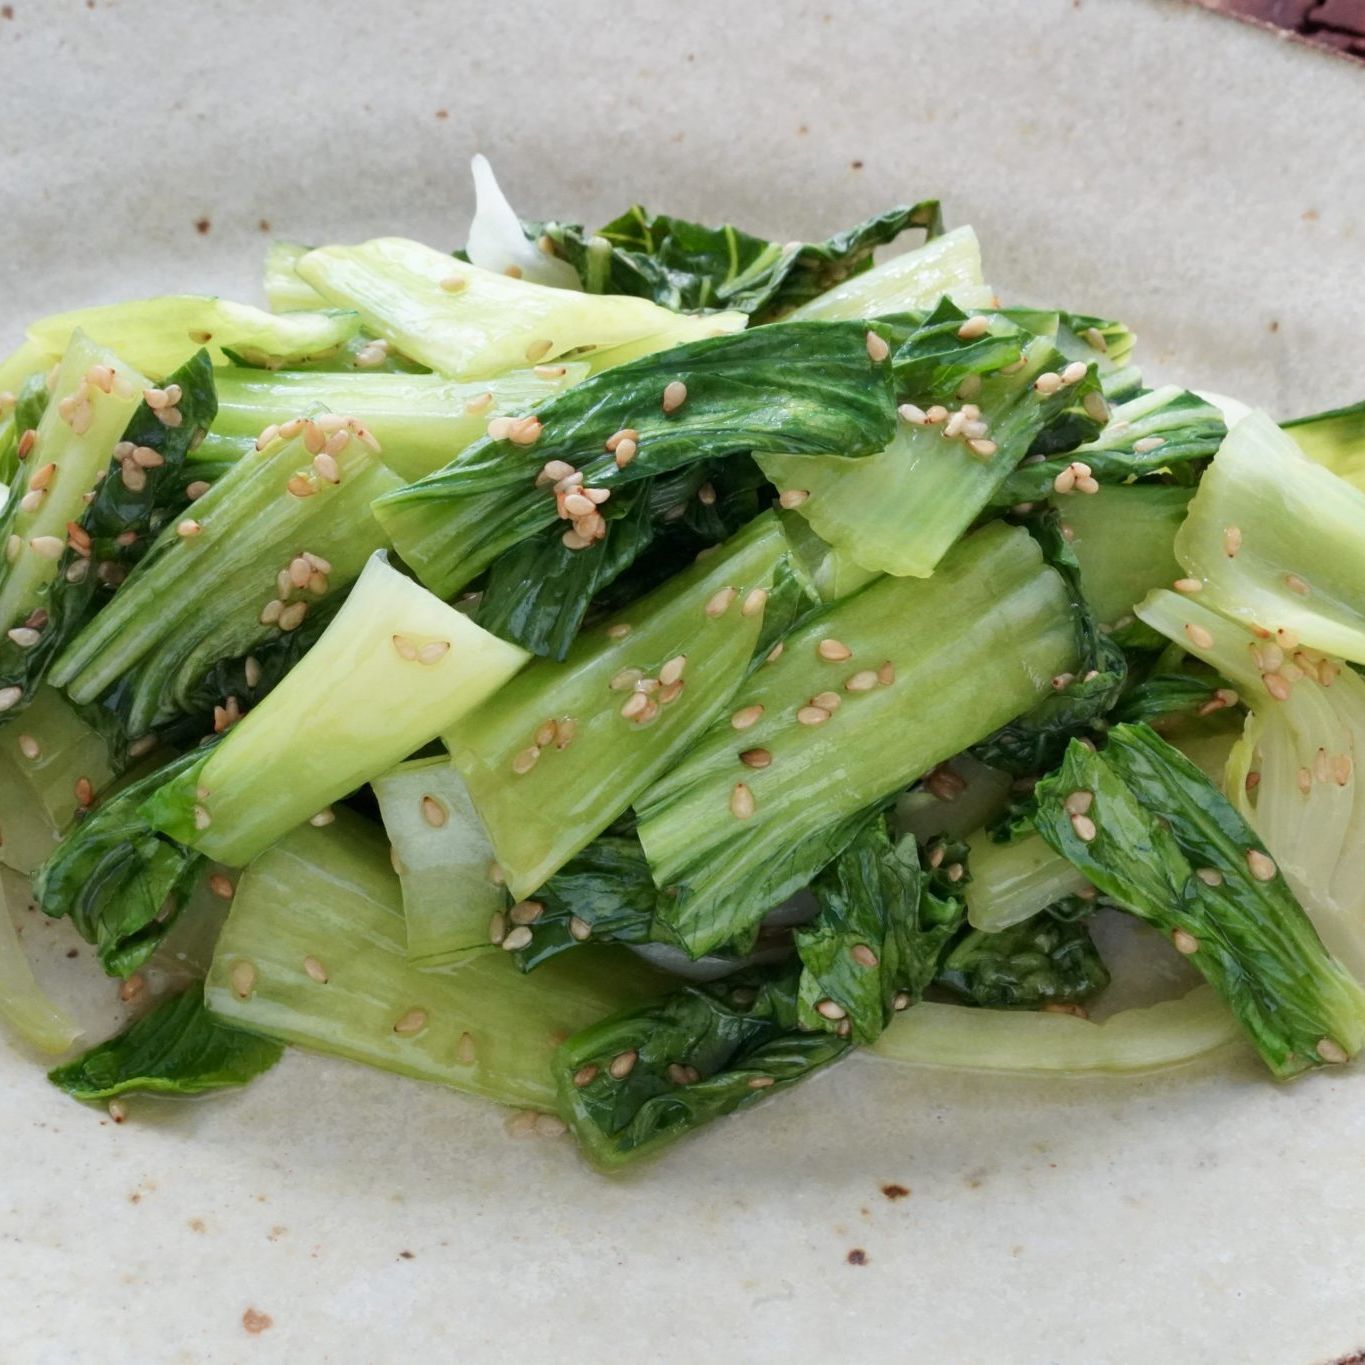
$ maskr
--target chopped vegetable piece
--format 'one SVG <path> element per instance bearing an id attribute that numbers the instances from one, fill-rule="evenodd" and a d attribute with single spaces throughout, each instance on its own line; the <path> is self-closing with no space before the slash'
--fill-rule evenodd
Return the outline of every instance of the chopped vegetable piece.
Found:
<path id="1" fill-rule="evenodd" d="M 207 348 L 216 366 L 229 363 L 229 351 L 251 363 L 285 366 L 336 349 L 357 333 L 362 323 L 357 313 L 346 311 L 267 313 L 251 306 L 211 297 L 176 295 L 90 308 L 48 317 L 28 327 L 28 338 L 45 351 L 60 355 L 78 330 L 98 345 L 111 348 L 153 379 L 161 379 L 186 362 L 201 347 Z"/>
<path id="2" fill-rule="evenodd" d="M 203 984 L 197 982 L 180 994 L 162 1002 L 120 1034 L 49 1073 L 49 1081 L 77 1100 L 95 1101 L 135 1092 L 181 1095 L 193 1095 L 243 1085 L 273 1067 L 284 1050 L 278 1042 L 253 1035 L 215 1020 L 205 1008 Z"/>
<path id="3" fill-rule="evenodd" d="M 471 163 L 477 205 L 467 239 L 466 254 L 470 262 L 484 270 L 526 280 L 537 284 L 573 290 L 581 289 L 578 273 L 572 265 L 556 256 L 549 238 L 524 227 L 499 185 L 487 157 L 476 153 Z M 617 289 L 613 293 L 637 292 Z"/>
<path id="4" fill-rule="evenodd" d="M 932 1003 L 922 1004 L 898 1017 L 871 1049 L 876 1055 L 896 1062 L 1002 1072 L 1030 1072 L 1078 1075 L 1153 1071 L 1189 1063 L 1237 1042 L 1240 1035 L 1236 1018 L 1212 986 L 1200 985 L 1181 998 L 1119 1012 L 1099 1024 L 1067 1014 L 1045 1012 L 1027 1013 Z"/>
<path id="5" fill-rule="evenodd" d="M 1365 491 L 1365 401 L 1353 405 L 1282 423 L 1282 427 L 1303 453 L 1361 491 Z"/>
<path id="6" fill-rule="evenodd" d="M 419 966 L 445 965 L 494 948 L 489 936 L 490 919 L 504 909 L 505 900 L 491 842 L 476 813 L 466 785 L 449 759 L 443 756 L 404 763 L 372 781 L 401 882 L 408 960 Z"/>
<path id="7" fill-rule="evenodd" d="M 1365 993 L 1324 947 L 1275 864 L 1243 820 L 1195 766 L 1144 726 L 1121 725 L 1113 729 L 1103 755 L 1073 741 L 1059 773 L 1038 784 L 1039 833 L 1112 900 L 1171 935 L 1176 945 L 1226 999 L 1268 1067 L 1280 1079 L 1355 1055 L 1365 1038 Z"/>
<path id="8" fill-rule="evenodd" d="M 1062 920 L 1044 912 L 995 933 L 974 928 L 957 941 L 944 959 L 935 984 L 974 1004 L 989 1008 L 1038 1009 L 1050 1003 L 1071 1004 L 1088 1000 L 1106 987 L 1111 979 L 1083 922 Z"/>
<path id="9" fill-rule="evenodd" d="M 18 932 L 11 917 L 3 884 L 0 879 L 0 1021 L 26 1042 L 45 1052 L 56 1054 L 67 1050 L 82 1032 L 79 1028 L 40 988 L 25 957 Z"/>
<path id="10" fill-rule="evenodd" d="M 1036 702 L 1053 675 L 1074 666 L 1074 635 L 1063 585 L 1024 531 L 990 525 L 953 550 L 929 580 L 884 578 L 811 618 L 785 639 L 780 657 L 755 671 L 734 696 L 732 714 L 718 721 L 694 748 L 636 802 L 640 836 L 660 886 L 684 888 L 669 916 L 669 927 L 694 956 L 732 940 L 748 942 L 765 910 L 803 886 L 849 842 L 862 812 Z M 753 802 L 735 805 L 741 786 Z M 756 767 L 744 755 L 769 759 Z"/>
<path id="11" fill-rule="evenodd" d="M 149 798 L 145 811 L 157 828 L 225 864 L 242 867 L 295 825 L 327 811 L 327 807 L 427 743 L 504 684 L 526 662 L 524 652 L 493 637 L 389 566 L 381 553 L 372 558 L 348 598 L 318 642 L 259 706 L 247 714 L 216 746 Z"/>
<path id="12" fill-rule="evenodd" d="M 540 660 L 446 734 L 446 742 L 472 796 L 514 897 L 527 897 L 618 816 L 693 745 L 730 700 L 743 678 L 761 632 L 768 590 L 787 546 L 777 519 L 770 513 L 754 521 L 720 552 L 691 567 L 652 594 L 580 635 L 563 664 Z"/>
<path id="13" fill-rule="evenodd" d="M 277 240 L 271 242 L 267 249 L 263 274 L 263 289 L 272 313 L 286 313 L 302 310 L 326 309 L 327 300 L 300 277 L 296 269 L 297 261 L 312 248 L 292 242 Z"/>
<path id="14" fill-rule="evenodd" d="M 971 926 L 993 935 L 1029 920 L 1058 900 L 1093 890 L 1084 876 L 1034 832 L 1008 842 L 996 842 L 981 831 L 969 841 L 972 882 L 965 892 Z"/>
<path id="15" fill-rule="evenodd" d="M 407 961 L 401 893 L 381 832 L 343 810 L 331 826 L 298 828 L 253 864 L 241 878 L 205 984 L 205 1000 L 213 1017 L 236 1027 L 525 1108 L 551 1111 L 556 1103 L 551 1061 L 559 1039 L 612 1011 L 626 1008 L 660 988 L 660 975 L 621 949 L 575 953 L 523 979 L 507 953 L 477 958 L 449 970 L 420 970 Z"/>

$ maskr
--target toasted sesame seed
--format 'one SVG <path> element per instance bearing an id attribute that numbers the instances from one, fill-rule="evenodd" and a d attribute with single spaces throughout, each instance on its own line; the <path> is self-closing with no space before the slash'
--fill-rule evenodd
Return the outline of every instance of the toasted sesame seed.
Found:
<path id="1" fill-rule="evenodd" d="M 649 698 L 646 692 L 633 692 L 627 699 L 620 709 L 620 714 L 627 719 L 634 719 L 642 716 L 649 705 Z"/>
<path id="2" fill-rule="evenodd" d="M 420 809 L 422 817 L 426 824 L 434 828 L 441 828 L 447 823 L 448 813 L 443 804 L 433 795 L 427 794 L 420 799 Z"/>
<path id="3" fill-rule="evenodd" d="M 869 358 L 875 363 L 879 364 L 887 359 L 890 353 L 890 346 L 880 335 L 870 330 L 866 335 L 866 347 Z"/>
<path id="4" fill-rule="evenodd" d="M 854 962 L 863 967 L 874 968 L 880 963 L 877 955 L 869 946 L 862 944 L 856 944 L 850 950 L 850 956 Z"/>
<path id="5" fill-rule="evenodd" d="M 532 746 L 520 751 L 514 758 L 512 762 L 512 771 L 518 775 L 524 775 L 534 768 L 540 756 L 540 751 L 538 747 Z"/>
<path id="6" fill-rule="evenodd" d="M 600 1068 L 593 1064 L 586 1064 L 573 1073 L 572 1081 L 575 1087 L 583 1088 L 592 1083 L 600 1073 Z"/>
<path id="7" fill-rule="evenodd" d="M 229 983 L 234 994 L 241 999 L 247 999 L 253 991 L 257 976 L 256 968 L 249 960 L 237 960 L 229 970 Z"/>
<path id="8" fill-rule="evenodd" d="M 700 1078 L 699 1072 L 692 1066 L 676 1062 L 669 1065 L 666 1073 L 669 1079 L 673 1084 L 681 1086 L 696 1083 Z"/>
<path id="9" fill-rule="evenodd" d="M 1306 796 L 1311 792 L 1313 780 L 1313 775 L 1310 769 L 1306 767 L 1302 767 L 1298 769 L 1297 778 L 1297 786 L 1301 793 Z"/>
<path id="10" fill-rule="evenodd" d="M 1346 1063 L 1349 1059 L 1349 1055 L 1343 1047 L 1332 1039 L 1326 1037 L 1319 1040 L 1315 1049 L 1320 1059 L 1326 1063 L 1339 1065 Z"/>
<path id="11" fill-rule="evenodd" d="M 875 670 L 867 669 L 853 673 L 844 683 L 845 691 L 856 692 L 872 691 L 877 685 L 878 678 Z"/>
<path id="12" fill-rule="evenodd" d="M 765 657 L 765 664 L 773 664 L 781 657 L 785 650 L 784 642 L 778 641 Z"/>
<path id="13" fill-rule="evenodd" d="M 1262 681 L 1268 693 L 1277 700 L 1286 702 L 1292 693 L 1291 683 L 1280 673 L 1268 673 L 1263 675 Z"/>
<path id="14" fill-rule="evenodd" d="M 309 610 L 308 603 L 301 601 L 296 601 L 283 607 L 279 615 L 278 624 L 280 629 L 285 632 L 290 632 L 298 628 L 303 622 Z"/>
<path id="15" fill-rule="evenodd" d="M 1082 361 L 1075 361 L 1068 364 L 1060 373 L 1060 378 L 1063 385 L 1074 385 L 1084 378 L 1089 367 Z"/>
<path id="16" fill-rule="evenodd" d="M 971 399 L 979 396 L 982 386 L 982 380 L 979 374 L 972 373 L 967 375 L 960 383 L 955 394 L 961 399 Z"/>
<path id="17" fill-rule="evenodd" d="M 121 1100 L 111 1099 L 107 1105 L 107 1111 L 112 1122 L 116 1124 L 121 1124 L 126 1120 L 128 1111 L 126 1106 Z"/>
<path id="18" fill-rule="evenodd" d="M 41 755 L 41 747 L 38 740 L 33 735 L 23 734 L 18 737 L 18 748 L 23 757 L 32 761 L 38 759 Z"/>
<path id="19" fill-rule="evenodd" d="M 29 428 L 20 436 L 16 449 L 17 458 L 21 460 L 26 459 L 36 445 L 37 433 L 35 429 Z"/>
<path id="20" fill-rule="evenodd" d="M 581 534 L 574 528 L 563 533 L 561 540 L 565 547 L 573 551 L 583 550 L 591 546 L 593 541 L 589 538 Z"/>
<path id="21" fill-rule="evenodd" d="M 486 434 L 490 439 L 499 440 L 506 439 L 510 433 L 515 419 L 507 416 L 499 416 L 490 420 L 486 427 Z"/>
<path id="22" fill-rule="evenodd" d="M 311 826 L 320 828 L 329 826 L 335 822 L 335 813 L 331 808 L 327 807 L 313 815 L 308 822 Z"/>
<path id="23" fill-rule="evenodd" d="M 785 509 L 791 509 L 802 505 L 810 496 L 809 491 L 798 489 L 790 489 L 780 492 L 778 500 L 779 506 Z"/>
<path id="24" fill-rule="evenodd" d="M 289 494 L 300 499 L 310 497 L 316 494 L 318 489 L 311 477 L 303 473 L 296 473 L 287 480 L 286 489 Z"/>
<path id="25" fill-rule="evenodd" d="M 1278 869 L 1273 859 L 1262 851 L 1254 848 L 1247 851 L 1246 856 L 1247 865 L 1253 877 L 1258 881 L 1267 882 L 1273 880 L 1277 873 Z"/>
<path id="26" fill-rule="evenodd" d="M 490 918 L 487 931 L 489 941 L 495 945 L 500 945 L 506 937 L 507 931 L 507 916 L 501 912 L 495 912 Z"/>
<path id="27" fill-rule="evenodd" d="M 571 936 L 577 941 L 586 941 L 592 934 L 592 925 L 577 915 L 570 917 L 568 928 Z"/>
<path id="28" fill-rule="evenodd" d="M 967 441 L 968 448 L 977 456 L 984 459 L 994 456 L 999 451 L 996 442 L 983 438 L 974 438 Z"/>
<path id="29" fill-rule="evenodd" d="M 463 275 L 453 274 L 442 278 L 439 282 L 440 289 L 449 293 L 458 293 L 467 287 L 468 281 Z"/>
<path id="30" fill-rule="evenodd" d="M 1184 632 L 1191 643 L 1198 649 L 1209 650 L 1213 647 L 1214 639 L 1211 633 L 1205 628 L 1193 623 L 1187 623 L 1184 628 Z"/>
<path id="31" fill-rule="evenodd" d="M 19 508 L 22 512 L 29 513 L 37 512 L 46 495 L 42 490 L 35 490 L 25 493 L 19 500 Z"/>
<path id="32" fill-rule="evenodd" d="M 894 683 L 896 675 L 894 666 L 890 661 L 886 661 L 877 669 L 877 679 L 880 685 L 888 686 Z"/>
<path id="33" fill-rule="evenodd" d="M 764 769 L 772 764 L 772 753 L 765 748 L 755 748 L 741 752 L 739 756 L 741 761 L 745 766 L 755 769 Z"/>
<path id="34" fill-rule="evenodd" d="M 28 649 L 37 645 L 41 639 L 41 635 L 38 630 L 24 626 L 11 628 L 7 633 L 7 637 L 17 646 L 22 649 Z"/>
<path id="35" fill-rule="evenodd" d="M 957 330 L 957 337 L 962 340 L 972 340 L 985 335 L 989 327 L 989 319 L 982 315 L 975 315 L 965 320 Z"/>
<path id="36" fill-rule="evenodd" d="M 661 668 L 658 675 L 659 682 L 664 686 L 672 685 L 682 678 L 686 663 L 686 655 L 678 655 L 666 662 Z"/>
<path id="37" fill-rule="evenodd" d="M 925 412 L 925 417 L 928 424 L 935 425 L 945 422 L 949 414 L 945 406 L 936 404 L 929 407 Z"/>
<path id="38" fill-rule="evenodd" d="M 188 498 L 193 501 L 197 500 L 210 490 L 211 485 L 206 481 L 200 480 L 196 480 L 187 485 L 185 491 Z"/>
<path id="39" fill-rule="evenodd" d="M 637 667 L 626 667 L 613 676 L 608 685 L 610 690 L 619 691 L 634 690 L 636 685 L 644 676 L 644 671 Z"/>
<path id="40" fill-rule="evenodd" d="M 818 706 L 812 705 L 807 705 L 799 708 L 796 712 L 796 719 L 801 725 L 813 726 L 822 724 L 830 719 L 830 712 Z"/>
<path id="41" fill-rule="evenodd" d="M 393 1025 L 393 1032 L 403 1036 L 411 1036 L 423 1031 L 428 1021 L 428 1011 L 419 1007 L 415 1007 L 408 1010 L 397 1019 Z"/>
<path id="42" fill-rule="evenodd" d="M 334 485 L 341 483 L 341 473 L 336 460 L 333 455 L 324 450 L 313 456 L 312 466 L 318 476 L 328 483 Z"/>
<path id="43" fill-rule="evenodd" d="M 844 1019 L 847 1014 L 845 1008 L 832 999 L 824 998 L 815 1005 L 816 1012 L 826 1019 L 834 1021 Z"/>
<path id="44" fill-rule="evenodd" d="M 531 928 L 525 925 L 519 925 L 508 932 L 503 939 L 500 946 L 507 952 L 518 951 L 530 945 L 533 939 L 533 932 Z"/>
<path id="45" fill-rule="evenodd" d="M 738 783 L 733 787 L 729 802 L 730 811 L 737 818 L 742 820 L 750 818 L 755 813 L 756 805 L 755 799 L 751 789 L 744 783 Z"/>
<path id="46" fill-rule="evenodd" d="M 525 900 L 519 902 L 512 907 L 509 913 L 509 918 L 514 925 L 523 926 L 533 924 L 542 916 L 545 907 L 541 902 L 533 900 Z"/>
<path id="47" fill-rule="evenodd" d="M 28 488 L 33 491 L 42 491 L 49 488 L 57 471 L 57 467 L 55 463 L 50 462 L 38 468 L 28 481 Z"/>
<path id="48" fill-rule="evenodd" d="M 657 695 L 657 700 L 660 705 L 666 705 L 671 703 L 681 696 L 686 686 L 685 681 L 680 679 L 661 688 Z"/>
<path id="49" fill-rule="evenodd" d="M 1109 348 L 1107 340 L 1100 330 L 1092 326 L 1083 331 L 1080 335 L 1092 348 L 1103 353 L 1107 353 Z"/>
<path id="50" fill-rule="evenodd" d="M 1060 374 L 1049 371 L 1039 375 L 1034 382 L 1033 388 L 1038 392 L 1046 397 L 1056 393 L 1062 386 L 1063 380 Z"/>
<path id="51" fill-rule="evenodd" d="M 1055 477 L 1052 485 L 1055 492 L 1063 494 L 1072 492 L 1076 485 L 1077 477 L 1072 467 L 1068 466 L 1059 472 Z"/>
<path id="52" fill-rule="evenodd" d="M 817 645 L 817 654 L 820 659 L 833 662 L 841 662 L 852 658 L 852 650 L 840 641 L 832 638 L 826 638 L 819 641 Z"/>
<path id="53" fill-rule="evenodd" d="M 83 776 L 78 778 L 74 784 L 73 791 L 78 806 L 84 808 L 90 806 L 94 798 L 94 792 L 93 785 L 88 777 Z"/>
<path id="54" fill-rule="evenodd" d="M 670 414 L 680 408 L 686 400 L 688 392 L 686 386 L 682 381 L 673 380 L 664 389 L 661 402 L 662 411 L 666 414 Z"/>
<path id="55" fill-rule="evenodd" d="M 1198 939 L 1185 930 L 1177 928 L 1172 935 L 1172 942 L 1177 951 L 1183 955 L 1189 956 L 1198 952 L 1200 945 Z"/>
<path id="56" fill-rule="evenodd" d="M 1096 421 L 1100 423 L 1106 423 L 1110 416 L 1110 408 L 1102 393 L 1097 390 L 1093 390 L 1085 395 L 1082 404 L 1084 411 Z"/>
<path id="57" fill-rule="evenodd" d="M 65 543 L 61 538 L 50 535 L 40 535 L 30 539 L 28 543 L 31 550 L 40 557 L 54 560 L 60 558 L 65 548 Z"/>
<path id="58" fill-rule="evenodd" d="M 0 689 L 0 711 L 6 711 L 13 708 L 23 697 L 23 688 L 18 686 L 7 686 Z"/>
<path id="59" fill-rule="evenodd" d="M 553 347 L 553 339 L 538 339 L 529 343 L 526 347 L 524 353 L 528 362 L 535 363 L 543 360 Z"/>
<path id="60" fill-rule="evenodd" d="M 701 504 L 707 506 L 711 506 L 715 504 L 717 497 L 716 491 L 712 483 L 706 482 L 699 487 L 697 494 L 698 499 Z"/>
<path id="61" fill-rule="evenodd" d="M 705 614 L 713 619 L 724 615 L 736 597 L 736 590 L 732 587 L 727 586 L 717 591 L 707 602 L 705 606 Z"/>
<path id="62" fill-rule="evenodd" d="M 826 689 L 810 698 L 810 703 L 832 713 L 840 706 L 842 700 L 838 693 Z"/>
<path id="63" fill-rule="evenodd" d="M 951 414 L 943 428 L 942 435 L 946 438 L 954 438 L 963 434 L 969 420 L 962 411 L 958 411 Z"/>
<path id="64" fill-rule="evenodd" d="M 1285 574 L 1284 582 L 1289 589 L 1299 595 L 1307 596 L 1310 592 L 1310 587 L 1306 580 L 1296 574 Z"/>
<path id="65" fill-rule="evenodd" d="M 1077 790 L 1069 794 L 1064 802 L 1064 808 L 1070 814 L 1077 814 L 1084 815 L 1089 813 L 1094 801 L 1094 793 L 1088 790 Z"/>
<path id="66" fill-rule="evenodd" d="M 537 442 L 543 431 L 543 426 L 539 419 L 533 416 L 528 416 L 513 420 L 507 432 L 507 439 L 520 446 L 531 446 Z"/>
<path id="67" fill-rule="evenodd" d="M 1238 526 L 1229 526 L 1224 529 L 1223 536 L 1223 545 L 1224 553 L 1229 557 L 1235 557 L 1241 547 L 1242 541 L 1242 532 Z"/>
<path id="68" fill-rule="evenodd" d="M 1087 843 L 1093 841 L 1097 834 L 1097 829 L 1095 823 L 1087 814 L 1075 814 L 1070 817 L 1073 830 L 1078 838 Z"/>
<path id="69" fill-rule="evenodd" d="M 589 499 L 593 504 L 599 506 L 606 503 L 611 498 L 611 490 L 606 488 L 583 488 L 583 495 Z"/>
<path id="70" fill-rule="evenodd" d="M 912 403 L 907 403 L 900 404 L 897 410 L 900 418 L 907 423 L 918 425 L 928 425 L 928 418 L 925 410 Z"/>
<path id="71" fill-rule="evenodd" d="M 564 496 L 562 500 L 562 508 L 572 517 L 581 517 L 590 515 L 596 510 L 593 502 L 581 493 L 575 492 Z"/>
<path id="72" fill-rule="evenodd" d="M 625 468 L 635 457 L 638 452 L 638 445 L 635 439 L 622 439 L 616 447 L 614 453 L 615 464 L 619 468 Z"/>
<path id="73" fill-rule="evenodd" d="M 769 1076 L 757 1075 L 749 1078 L 746 1083 L 747 1088 L 754 1090 L 759 1090 L 772 1087 L 775 1083 L 774 1077 Z"/>
<path id="74" fill-rule="evenodd" d="M 626 623 L 617 623 L 610 626 L 605 630 L 608 637 L 614 640 L 618 640 L 623 639 L 631 633 L 633 627 Z"/>
<path id="75" fill-rule="evenodd" d="M 1350 756 L 1345 754 L 1340 754 L 1332 757 L 1332 777 L 1337 786 L 1345 786 L 1350 782 L 1353 770 L 1353 762 Z"/>
<path id="76" fill-rule="evenodd" d="M 456 1061 L 462 1065 L 471 1065 L 475 1062 L 477 1055 L 476 1045 L 471 1035 L 467 1032 L 462 1032 L 458 1041 L 455 1054 Z"/>

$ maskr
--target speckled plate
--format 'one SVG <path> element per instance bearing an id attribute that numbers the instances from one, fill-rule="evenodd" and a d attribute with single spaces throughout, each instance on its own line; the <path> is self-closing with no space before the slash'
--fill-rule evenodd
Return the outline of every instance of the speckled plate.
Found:
<path id="1" fill-rule="evenodd" d="M 50 1089 L 35 1058 L 0 1048 L 0 1362 L 34 1362 L 841 1361 L 1314 1365 L 1365 1347 L 1365 1074 L 1332 1074 L 1280 1090 L 1239 1054 L 1163 1078 L 1078 1084 L 905 1069 L 861 1057 L 742 1119 L 723 1123 L 638 1176 L 610 1182 L 588 1173 L 566 1140 L 511 1140 L 492 1105 L 301 1053 L 239 1095 L 180 1105 L 135 1100 L 121 1128 Z M 477 6 L 448 0 L 170 5 L 143 0 L 14 0 L 0 9 L 0 344 L 35 314 L 143 293 L 198 290 L 252 298 L 266 234 L 343 241 L 396 230 L 439 243 L 459 241 L 470 209 L 466 158 L 485 149 L 522 210 L 602 220 L 633 198 L 689 216 L 730 219 L 786 239 L 842 227 L 895 201 L 935 194 L 983 236 L 990 278 L 1009 299 L 1066 301 L 1133 322 L 1150 372 L 1241 395 L 1285 415 L 1360 397 L 1365 385 L 1361 70 L 1177 3 L 1137 0 L 642 4 L 627 0 Z M 116 1023 L 114 992 L 63 928 L 20 909 L 24 940 L 55 993 L 97 1031 Z"/>

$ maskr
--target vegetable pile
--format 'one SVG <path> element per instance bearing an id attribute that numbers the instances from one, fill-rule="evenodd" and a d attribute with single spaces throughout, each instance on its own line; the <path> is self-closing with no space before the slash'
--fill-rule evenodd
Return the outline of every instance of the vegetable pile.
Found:
<path id="1" fill-rule="evenodd" d="M 1189 1061 L 1243 1037 L 1277 1079 L 1350 1061 L 1365 1039 L 1365 792 L 1357 769 L 1365 713 L 1365 404 L 1282 424 L 1229 400 L 1144 383 L 1127 326 L 1085 313 L 1001 304 L 969 227 L 945 232 L 936 202 L 896 208 L 820 243 L 781 243 L 632 208 L 601 229 L 518 219 L 477 157 L 478 211 L 463 251 L 389 237 L 352 246 L 272 245 L 264 279 L 270 311 L 194 295 L 159 298 L 45 318 L 0 368 L 0 858 L 145 1006 L 127 1031 L 56 1067 L 51 1081 L 80 1100 L 237 1087 L 276 1064 L 286 1044 L 328 1052 L 516 1106 L 513 1131 L 569 1127 L 592 1163 L 612 1170 L 865 1048 L 894 1061 L 1045 1072 L 1137 1071 Z M 65 1053 L 77 1030 L 34 980 L 7 912 L 0 915 L 0 1019 L 33 1047 Z M 1114 1012 L 1096 930 L 1125 918 L 1187 994 Z M 206 972 L 151 993 L 142 971 L 229 901 Z M 876 264 L 872 254 L 910 230 L 924 241 Z"/>

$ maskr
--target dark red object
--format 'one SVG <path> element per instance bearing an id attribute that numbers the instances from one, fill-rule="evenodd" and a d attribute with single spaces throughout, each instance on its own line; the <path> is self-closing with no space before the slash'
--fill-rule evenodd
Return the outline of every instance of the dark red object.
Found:
<path id="1" fill-rule="evenodd" d="M 1196 0 L 1207 8 L 1279 31 L 1292 38 L 1321 46 L 1359 60 L 1365 60 L 1365 0 Z"/>

